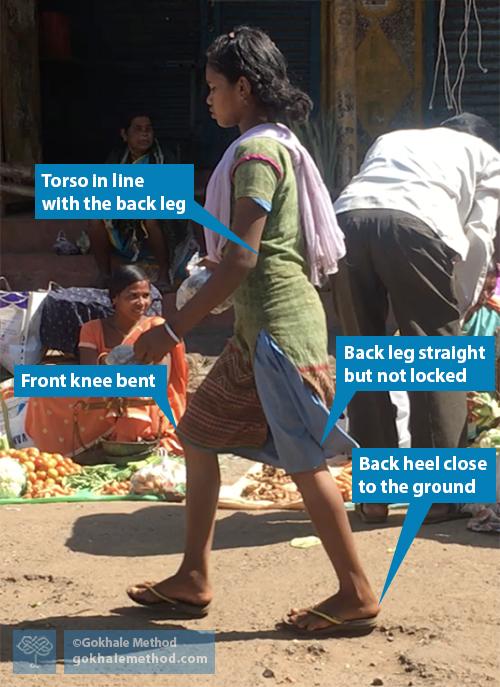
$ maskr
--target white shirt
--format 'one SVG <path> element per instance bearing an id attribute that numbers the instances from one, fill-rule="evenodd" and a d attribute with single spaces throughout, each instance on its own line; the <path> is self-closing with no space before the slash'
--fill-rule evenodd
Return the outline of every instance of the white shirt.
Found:
<path id="1" fill-rule="evenodd" d="M 497 219 L 500 215 L 500 154 L 491 146 L 480 138 L 443 127 L 419 130 L 399 130 L 379 137 L 368 151 L 359 171 L 336 201 L 335 208 L 337 214 L 351 210 L 379 208 L 396 210 L 408 213 L 422 220 L 450 247 L 455 250 L 461 260 L 455 268 L 459 303 L 462 313 L 479 298 L 493 253 Z"/>

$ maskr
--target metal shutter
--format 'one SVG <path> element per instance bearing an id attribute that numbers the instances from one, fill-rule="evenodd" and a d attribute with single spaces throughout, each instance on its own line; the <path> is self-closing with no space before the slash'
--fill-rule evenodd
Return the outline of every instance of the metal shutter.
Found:
<path id="1" fill-rule="evenodd" d="M 219 2 L 201 0 L 202 51 L 220 34 L 226 32 L 239 25 L 249 25 L 264 29 L 271 37 L 286 57 L 291 80 L 310 95 L 315 105 L 319 107 L 321 78 L 320 71 L 320 0 L 244 0 L 226 0 Z M 197 161 L 203 166 L 211 167 L 216 163 L 229 143 L 239 134 L 233 129 L 221 129 L 208 118 L 205 101 L 206 88 L 203 82 L 200 89 L 199 106 L 199 131 L 197 153 Z"/>
<path id="2" fill-rule="evenodd" d="M 196 112 L 195 81 L 200 35 L 199 0 L 146 0 L 142 3 L 132 0 L 92 0 L 87 3 L 75 3 L 72 8 L 74 53 L 80 64 L 80 109 L 74 117 L 79 129 L 87 139 L 80 141 L 79 161 L 102 161 L 115 143 L 119 142 L 118 131 L 120 116 L 139 107 L 152 114 L 157 136 L 174 151 L 178 146 L 185 148 L 190 145 Z"/>
<path id="3" fill-rule="evenodd" d="M 319 102 L 320 87 L 320 0 L 312 0 L 308 2 L 289 0 L 234 2 L 229 1 L 220 4 L 219 32 L 228 32 L 234 27 L 242 24 L 260 27 L 268 33 L 286 57 L 291 79 L 311 96 L 315 102 Z"/>

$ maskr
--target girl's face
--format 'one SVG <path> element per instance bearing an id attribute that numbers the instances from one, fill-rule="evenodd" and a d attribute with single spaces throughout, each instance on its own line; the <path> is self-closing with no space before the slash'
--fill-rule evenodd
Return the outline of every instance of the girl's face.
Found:
<path id="1" fill-rule="evenodd" d="M 206 101 L 208 105 L 211 116 L 215 119 L 220 127 L 227 128 L 237 126 L 241 122 L 245 115 L 248 105 L 247 105 L 250 94 L 246 79 L 241 78 L 234 84 L 230 83 L 228 79 L 223 75 L 215 70 L 209 65 L 206 66 L 206 79 L 209 91 Z"/>
<path id="2" fill-rule="evenodd" d="M 125 143 L 127 143 L 130 149 L 135 154 L 142 155 L 146 154 L 153 144 L 154 134 L 153 127 L 150 118 L 146 116 L 138 116 L 133 118 L 128 129 L 122 129 L 121 134 Z"/>
<path id="3" fill-rule="evenodd" d="M 124 318 L 138 321 L 147 311 L 151 303 L 151 294 L 149 281 L 145 280 L 136 282 L 128 286 L 116 296 L 113 302 L 117 314 L 122 315 Z"/>

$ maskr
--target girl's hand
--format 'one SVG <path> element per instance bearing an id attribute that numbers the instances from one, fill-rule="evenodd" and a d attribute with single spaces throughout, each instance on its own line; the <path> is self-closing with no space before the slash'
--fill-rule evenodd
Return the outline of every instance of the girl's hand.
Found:
<path id="1" fill-rule="evenodd" d="M 145 332 L 139 337 L 134 346 L 134 357 L 138 364 L 148 364 L 150 363 L 157 364 L 175 347 L 176 343 L 168 334 L 163 325 L 159 325 Z"/>

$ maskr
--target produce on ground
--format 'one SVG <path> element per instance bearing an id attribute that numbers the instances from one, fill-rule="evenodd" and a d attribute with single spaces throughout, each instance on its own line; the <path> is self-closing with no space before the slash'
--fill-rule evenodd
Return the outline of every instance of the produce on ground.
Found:
<path id="1" fill-rule="evenodd" d="M 292 479 L 284 470 L 265 465 L 258 471 L 251 470 L 247 475 L 249 481 L 241 492 L 241 497 L 253 501 L 271 501 L 277 505 L 282 505 L 301 502 L 301 496 Z M 348 502 L 352 500 L 352 465 L 350 463 L 340 468 L 331 469 L 332 474 L 342 495 L 344 501 Z"/>
<path id="2" fill-rule="evenodd" d="M 146 465 L 132 476 L 131 483 L 131 492 L 137 494 L 153 494 L 162 496 L 171 500 L 181 500 L 184 496 L 185 492 L 186 480 L 185 465 L 176 460 L 166 456 L 160 464 Z"/>
<path id="3" fill-rule="evenodd" d="M 124 496 L 130 494 L 130 480 L 125 480 L 121 481 L 114 481 L 110 483 L 105 485 L 99 492 L 103 495 L 115 495 Z"/>
<path id="4" fill-rule="evenodd" d="M 498 428 L 493 428 L 483 431 L 476 439 L 471 446 L 481 448 L 497 448 L 497 456 L 500 449 L 500 428 L 496 427 Z"/>
<path id="5" fill-rule="evenodd" d="M 336 469 L 331 469 L 332 474 L 342 495 L 344 502 L 352 502 L 352 464 L 350 461 L 348 464 L 344 465 L 339 473 Z"/>
<path id="6" fill-rule="evenodd" d="M 260 471 L 251 473 L 251 482 L 245 486 L 241 494 L 242 498 L 254 501 L 272 501 L 277 504 L 284 503 L 289 503 L 301 500 L 301 496 L 290 476 L 286 474 L 284 470 L 264 465 Z"/>
<path id="7" fill-rule="evenodd" d="M 31 447 L 22 450 L 12 449 L 0 450 L 0 466 L 2 455 L 6 462 L 4 469 L 4 480 L 0 470 L 0 498 L 41 498 L 69 496 L 84 492 L 103 495 L 125 496 L 131 493 L 150 494 L 181 501 L 185 490 L 185 470 L 182 460 L 170 457 L 160 449 L 157 454 L 140 461 L 131 462 L 124 466 L 109 464 L 82 467 L 72 460 L 61 455 L 41 452 L 35 448 Z M 131 478 L 137 474 L 138 478 L 135 483 L 136 490 L 132 489 Z"/>
<path id="8" fill-rule="evenodd" d="M 484 392 L 469 392 L 467 395 L 467 402 L 469 429 L 474 429 L 473 436 L 486 429 L 497 426 L 500 422 L 500 406 L 495 394 Z"/>
<path id="9" fill-rule="evenodd" d="M 80 472 L 82 468 L 71 459 L 55 453 L 40 452 L 37 448 L 31 447 L 23 449 L 9 449 L 3 452 L 15 460 L 24 469 L 26 476 L 26 489 L 23 495 L 24 498 L 42 498 L 56 496 L 72 495 L 73 490 L 66 482 L 67 478 Z"/>
<path id="10" fill-rule="evenodd" d="M 88 491 L 100 494 L 105 487 L 115 483 L 121 483 L 129 480 L 135 469 L 137 469 L 137 463 L 131 463 L 124 467 L 119 466 L 112 464 L 89 466 L 85 467 L 77 474 L 73 475 L 67 479 L 67 485 L 77 491 Z"/>

